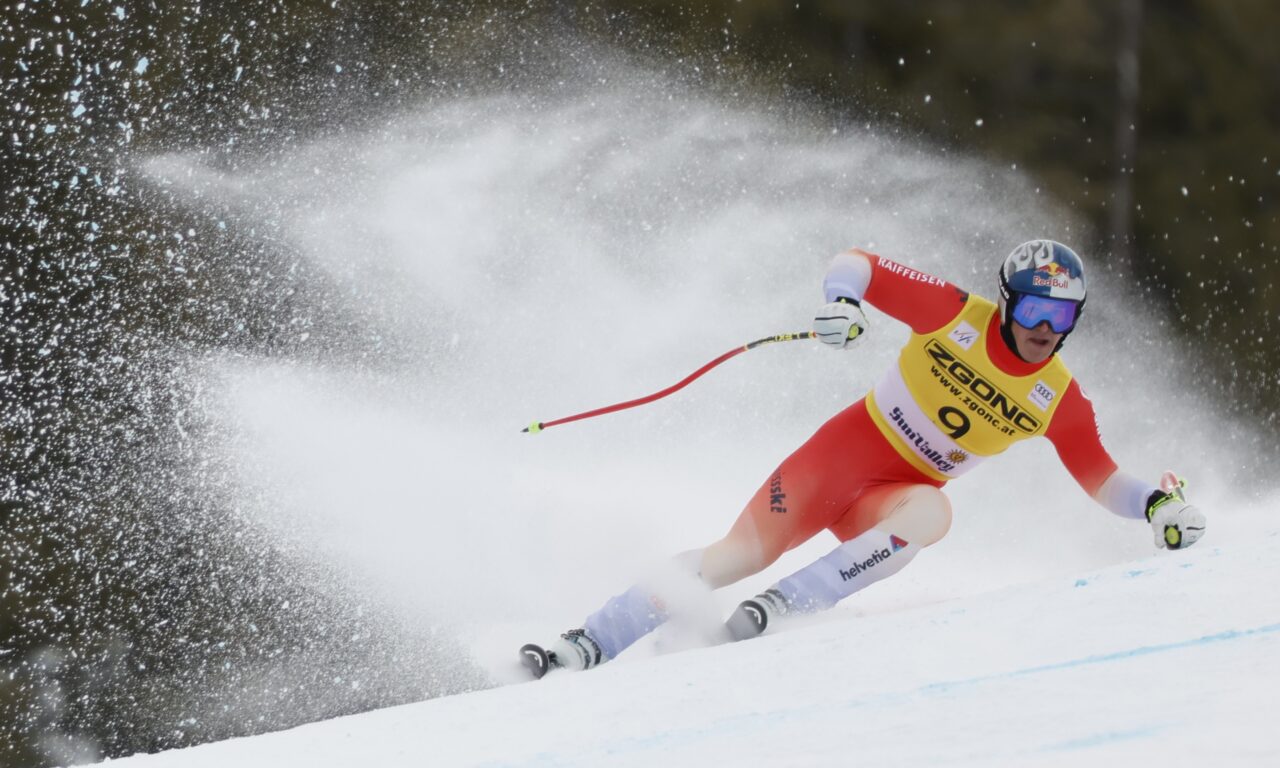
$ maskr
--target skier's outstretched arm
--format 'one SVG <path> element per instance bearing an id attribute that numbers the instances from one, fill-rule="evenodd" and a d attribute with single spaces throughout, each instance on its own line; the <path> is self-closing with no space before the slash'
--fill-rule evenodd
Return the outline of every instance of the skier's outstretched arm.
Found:
<path id="1" fill-rule="evenodd" d="M 968 293 L 939 278 L 913 269 L 872 253 L 856 248 L 836 254 L 823 280 L 825 303 L 816 314 L 813 328 L 819 339 L 832 347 L 846 349 L 866 332 L 868 325 L 861 307 L 864 300 L 920 333 L 936 330 L 954 318 L 967 299 Z"/>
<path id="2" fill-rule="evenodd" d="M 1046 433 L 1067 469 L 1086 492 L 1103 507 L 1122 517 L 1149 522 L 1152 526 L 1157 548 L 1177 549 L 1189 546 L 1200 538 L 1205 528 L 1205 516 L 1185 499 L 1184 484 L 1171 472 L 1166 472 L 1157 486 L 1121 471 L 1102 444 L 1093 406 L 1074 380 L 1065 394 Z"/>

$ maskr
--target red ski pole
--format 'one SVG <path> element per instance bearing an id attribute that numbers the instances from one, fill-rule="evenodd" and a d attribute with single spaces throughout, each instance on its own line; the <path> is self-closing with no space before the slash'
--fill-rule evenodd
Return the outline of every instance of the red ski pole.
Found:
<path id="1" fill-rule="evenodd" d="M 733 349 L 721 355 L 703 366 L 672 386 L 644 397 L 545 422 L 534 422 L 521 432 L 536 433 L 548 428 L 573 421 L 594 417 L 643 405 L 665 397 L 683 388 L 715 367 L 741 353 L 769 343 L 815 338 L 815 333 L 809 332 L 781 334 L 761 339 Z"/>

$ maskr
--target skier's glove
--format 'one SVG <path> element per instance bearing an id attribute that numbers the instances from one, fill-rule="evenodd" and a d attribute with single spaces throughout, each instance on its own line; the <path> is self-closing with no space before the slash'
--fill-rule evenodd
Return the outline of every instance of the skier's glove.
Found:
<path id="1" fill-rule="evenodd" d="M 1206 522 L 1203 514 L 1195 507 L 1188 504 L 1184 494 L 1185 482 L 1171 472 L 1165 472 L 1161 479 L 1160 488 L 1149 496 L 1145 515 L 1153 527 L 1156 548 L 1180 549 L 1194 544 L 1203 534 Z"/>
<path id="2" fill-rule="evenodd" d="M 840 297 L 836 301 L 826 304 L 817 312 L 813 326 L 816 337 L 822 342 L 835 348 L 847 348 L 864 335 L 868 327 L 867 319 L 860 308 L 860 303 L 852 298 Z"/>

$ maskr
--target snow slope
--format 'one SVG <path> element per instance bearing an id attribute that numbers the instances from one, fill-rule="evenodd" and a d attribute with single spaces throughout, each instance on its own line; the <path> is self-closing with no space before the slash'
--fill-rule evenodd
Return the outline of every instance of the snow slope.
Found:
<path id="1" fill-rule="evenodd" d="M 118 761 L 119 768 L 216 768 L 465 765 L 591 766 L 852 765 L 938 766 L 943 765 L 1276 765 L 1280 754 L 1272 704 L 1280 675 L 1279 529 L 1268 504 L 1251 513 L 1218 516 L 1202 544 L 1181 553 L 1160 553 L 1134 562 L 907 609 L 857 616 L 843 607 L 752 641 L 618 661 L 588 673 L 561 673 L 528 682 L 300 727 L 296 730 Z"/>

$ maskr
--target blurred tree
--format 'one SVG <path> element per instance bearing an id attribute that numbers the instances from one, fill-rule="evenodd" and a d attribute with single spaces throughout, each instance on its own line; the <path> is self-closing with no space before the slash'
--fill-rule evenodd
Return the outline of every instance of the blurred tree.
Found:
<path id="1" fill-rule="evenodd" d="M 1117 104 L 1114 133 L 1115 160 L 1114 181 L 1114 203 L 1111 208 L 1110 235 L 1117 256 L 1127 264 L 1133 260 L 1133 164 L 1137 154 L 1137 134 L 1141 46 L 1142 0 L 1122 0 L 1120 7 L 1120 29 L 1116 54 L 1117 88 Z"/>

